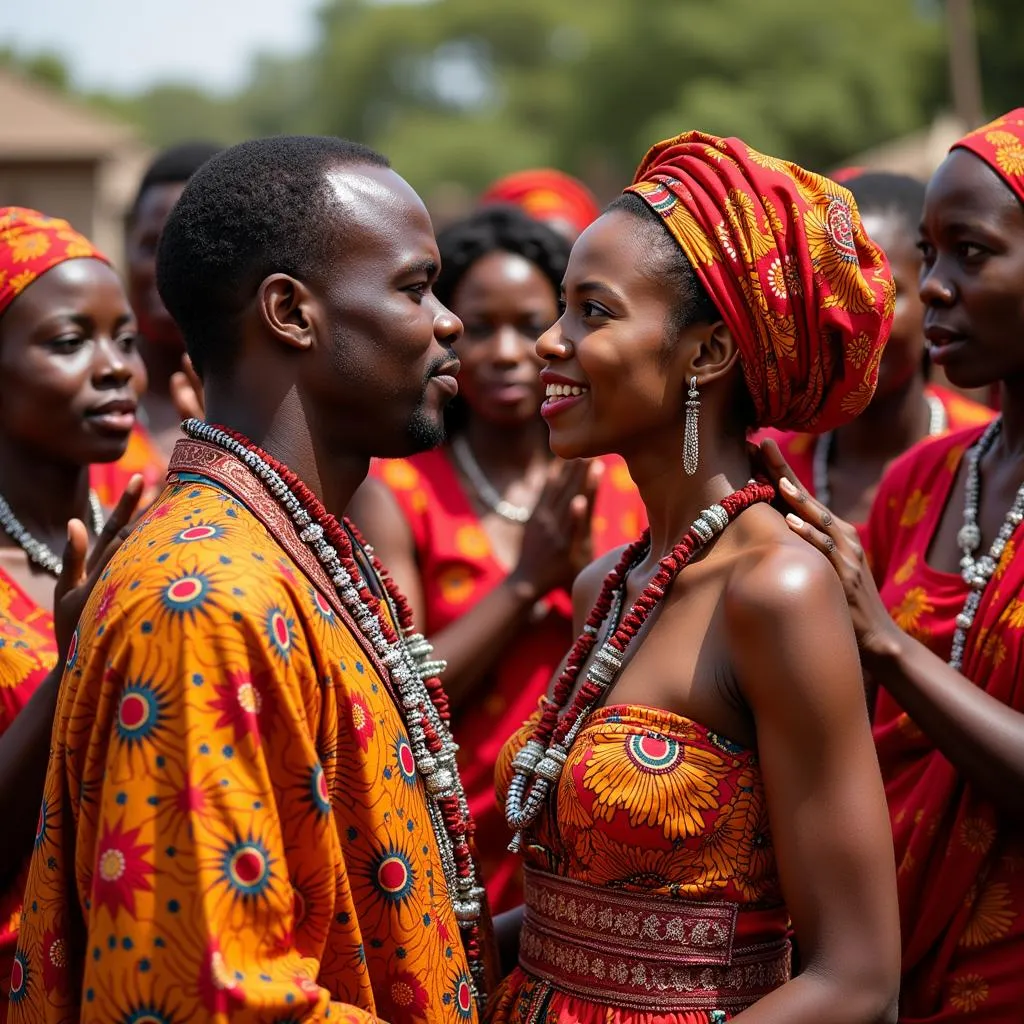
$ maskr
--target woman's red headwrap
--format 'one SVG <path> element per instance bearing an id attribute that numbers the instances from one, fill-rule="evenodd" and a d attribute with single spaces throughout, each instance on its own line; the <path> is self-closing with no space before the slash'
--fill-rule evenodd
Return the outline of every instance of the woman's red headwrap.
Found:
<path id="1" fill-rule="evenodd" d="M 874 392 L 881 355 L 891 327 L 896 295 L 884 253 L 864 234 L 853 197 L 843 186 L 791 163 L 753 151 L 737 138 L 718 138 L 694 130 L 653 146 L 641 164 L 630 188 L 656 210 L 688 258 L 739 346 L 744 377 L 756 409 L 757 425 L 812 432 L 827 431 L 855 418 L 867 406 Z"/>
<path id="2" fill-rule="evenodd" d="M 47 271 L 64 261 L 80 258 L 94 258 L 109 264 L 109 260 L 65 220 L 47 216 L 35 210 L 18 207 L 0 207 L 0 316 L 26 287 Z"/>
<path id="3" fill-rule="evenodd" d="M 1015 109 L 984 126 L 966 135 L 954 144 L 951 150 L 959 148 L 967 149 L 991 166 L 994 171 L 1004 179 L 1020 200 L 1024 203 L 1024 107 Z"/>
<path id="4" fill-rule="evenodd" d="M 591 191 L 579 180 L 555 169 L 537 169 L 517 172 L 502 178 L 492 184 L 481 197 L 481 204 L 508 203 L 518 206 L 535 219 L 543 221 L 564 220 L 580 234 L 601 212 Z"/>

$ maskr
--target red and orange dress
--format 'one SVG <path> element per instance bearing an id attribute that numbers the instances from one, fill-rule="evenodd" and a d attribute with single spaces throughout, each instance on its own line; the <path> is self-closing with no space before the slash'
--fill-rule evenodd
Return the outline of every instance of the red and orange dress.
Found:
<path id="1" fill-rule="evenodd" d="M 0 736 L 6 731 L 56 662 L 57 652 L 51 613 L 35 603 L 9 575 L 0 567 Z M 0 1023 L 7 1019 L 9 982 L 17 938 L 24 879 L 22 874 L 8 891 L 0 893 Z"/>
<path id="2" fill-rule="evenodd" d="M 778 445 L 782 454 L 809 494 L 816 498 L 814 463 L 815 451 L 821 435 L 765 428 L 757 433 L 755 440 L 774 439 Z M 971 400 L 956 392 L 929 383 L 925 389 L 926 397 L 938 399 L 945 413 L 946 427 L 938 436 L 989 423 L 996 414 L 993 409 Z"/>
<path id="3" fill-rule="evenodd" d="M 1020 825 L 974 789 L 884 689 L 875 708 L 874 733 L 890 810 L 895 846 L 903 947 L 900 1020 L 905 1024 L 944 1024 L 955 1021 L 1006 1022 L 1021 1019 L 1024 997 L 1024 837 Z M 969 588 L 958 573 L 939 572 L 928 563 L 928 552 L 966 450 L 978 440 L 984 428 L 975 428 L 923 443 L 895 463 L 883 479 L 867 526 L 868 550 L 883 601 L 897 625 L 944 660 L 950 659 L 956 617 L 963 609 Z M 1019 526 L 1005 549 L 974 618 L 963 657 L 963 674 L 996 700 L 1019 712 L 1024 712 L 1024 558 L 1019 557 L 1024 534 Z"/>
<path id="4" fill-rule="evenodd" d="M 521 903 L 521 861 L 506 851 L 511 835 L 494 797 L 494 769 L 502 744 L 533 710 L 572 641 L 572 607 L 569 592 L 557 589 L 543 598 L 535 619 L 506 650 L 489 678 L 480 685 L 479 697 L 456 711 L 452 730 L 460 746 L 460 769 L 467 798 L 477 826 L 478 862 L 493 913 L 508 909 Z M 405 459 L 375 462 L 370 473 L 389 487 L 411 529 L 423 583 L 426 621 L 419 624 L 427 636 L 435 635 L 464 614 L 506 578 L 511 568 L 500 563 L 446 452 L 442 448 Z M 610 457 L 596 495 L 591 527 L 594 557 L 637 538 L 647 525 L 643 504 L 622 460 Z"/>
<path id="5" fill-rule="evenodd" d="M 788 918 L 781 894 L 757 754 L 677 714 L 638 705 L 607 705 L 590 714 L 571 748 L 558 785 L 529 832 L 523 855 L 525 866 L 525 911 L 517 967 L 494 995 L 489 1013 L 490 1024 L 551 1024 L 568 1020 L 584 1024 L 720 1024 L 790 978 Z M 496 775 L 499 795 L 503 801 L 513 774 L 511 762 L 535 728 L 536 714 L 503 746 Z"/>

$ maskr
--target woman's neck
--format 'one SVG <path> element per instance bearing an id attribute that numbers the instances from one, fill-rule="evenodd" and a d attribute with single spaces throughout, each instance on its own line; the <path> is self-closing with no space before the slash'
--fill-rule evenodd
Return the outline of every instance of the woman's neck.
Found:
<path id="1" fill-rule="evenodd" d="M 521 480 L 538 466 L 547 464 L 551 458 L 547 426 L 539 416 L 517 427 L 493 424 L 478 416 L 471 415 L 465 428 L 464 435 L 476 460 L 490 481 L 499 488 L 514 480 Z"/>
<path id="2" fill-rule="evenodd" d="M 77 517 L 89 525 L 89 468 L 68 463 L 47 461 L 14 445 L 4 438 L 0 438 L 0 493 L 22 526 L 36 539 L 46 544 L 55 552 L 62 552 L 67 535 L 67 521 Z M 0 534 L 0 543 L 7 541 L 6 534 Z"/>
<path id="3" fill-rule="evenodd" d="M 999 388 L 1000 408 L 1002 419 L 1002 428 L 998 446 L 1010 457 L 1021 458 L 1024 454 L 1024 377 L 1002 381 Z"/>
<path id="4" fill-rule="evenodd" d="M 907 386 L 896 393 L 874 400 L 858 418 L 835 432 L 835 460 L 854 462 L 860 460 L 888 460 L 902 453 L 928 435 L 930 418 L 923 376 L 915 375 Z"/>
<path id="5" fill-rule="evenodd" d="M 679 542 L 702 511 L 745 485 L 753 474 L 745 439 L 721 437 L 712 444 L 702 438 L 697 473 L 688 477 L 683 470 L 681 455 L 681 442 L 670 449 L 658 450 L 648 447 L 642 452 L 624 454 L 627 465 L 646 508 L 650 530 L 652 561 L 660 560 Z"/>

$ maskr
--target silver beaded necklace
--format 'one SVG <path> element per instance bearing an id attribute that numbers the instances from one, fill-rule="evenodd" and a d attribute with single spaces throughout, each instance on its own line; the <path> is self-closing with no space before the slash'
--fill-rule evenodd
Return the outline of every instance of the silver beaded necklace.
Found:
<path id="1" fill-rule="evenodd" d="M 1020 487 L 989 552 L 976 559 L 975 554 L 982 540 L 978 521 L 980 505 L 980 461 L 992 447 L 1002 430 L 1002 420 L 1000 416 L 992 422 L 972 448 L 966 453 L 967 471 L 963 524 L 957 534 L 957 542 L 962 554 L 960 564 L 962 577 L 971 589 L 961 612 L 957 617 L 949 664 L 957 671 L 961 671 L 968 632 L 973 623 L 985 590 L 995 571 L 1011 536 L 1024 519 L 1024 482 Z"/>
<path id="2" fill-rule="evenodd" d="M 522 525 L 529 520 L 533 512 L 533 507 L 516 505 L 503 498 L 487 478 L 479 464 L 476 460 L 464 435 L 459 434 L 452 439 L 450 447 L 455 461 L 459 468 L 472 485 L 478 496 L 485 505 L 498 515 L 508 521 Z"/>
<path id="3" fill-rule="evenodd" d="M 59 577 L 62 570 L 62 559 L 43 542 L 32 536 L 17 518 L 5 499 L 0 495 L 0 527 L 26 554 L 29 560 L 54 577 Z M 103 510 L 96 493 L 90 490 L 88 497 L 91 525 L 95 536 L 99 536 L 104 524 Z"/>
<path id="4" fill-rule="evenodd" d="M 815 496 L 821 504 L 828 506 L 831 500 L 828 469 L 834 443 L 834 432 L 830 431 L 818 437 L 813 456 L 813 483 Z M 944 405 L 936 395 L 925 394 L 929 415 L 928 437 L 934 437 L 943 434 L 948 428 L 948 419 Z"/>
<path id="5" fill-rule="evenodd" d="M 341 562 L 337 549 L 325 538 L 325 532 L 277 472 L 267 462 L 226 433 L 197 419 L 188 419 L 180 427 L 186 435 L 228 451 L 246 465 L 291 517 L 301 541 L 311 549 L 330 579 L 346 609 L 390 675 L 398 698 L 398 709 L 407 727 L 415 765 L 426 786 L 428 811 L 454 913 L 461 929 L 478 923 L 483 913 L 484 889 L 480 886 L 474 866 L 466 877 L 458 874 L 454 851 L 455 842 L 468 842 L 468 834 L 451 837 L 445 825 L 441 802 L 455 797 L 463 823 L 471 819 L 456 763 L 457 745 L 434 703 L 423 680 L 441 674 L 446 662 L 431 660 L 432 647 L 422 634 L 398 635 L 398 642 L 392 645 L 385 636 L 376 615 L 368 609 Z M 475 996 L 481 1008 L 486 997 L 482 961 L 470 962 Z M 434 755 L 429 751 L 424 724 L 441 739 L 441 750 Z M 383 588 L 393 622 L 399 623 L 399 615 Z"/>

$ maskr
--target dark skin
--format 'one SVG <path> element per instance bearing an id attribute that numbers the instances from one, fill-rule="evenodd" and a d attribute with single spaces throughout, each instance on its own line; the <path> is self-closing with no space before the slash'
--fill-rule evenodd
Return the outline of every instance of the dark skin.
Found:
<path id="1" fill-rule="evenodd" d="M 917 249 L 917 226 L 908 224 L 901 214 L 891 211 L 862 213 L 863 224 L 870 237 L 886 251 L 896 288 L 896 307 L 891 334 L 880 366 L 878 383 L 872 403 L 857 419 L 834 433 L 829 468 L 830 499 L 836 514 L 852 522 L 866 522 L 880 478 L 890 462 L 927 435 L 931 416 L 925 399 L 923 315 L 925 310 L 916 292 L 922 257 Z"/>
<path id="2" fill-rule="evenodd" d="M 59 552 L 67 540 L 67 521 L 73 517 L 88 522 L 88 472 L 90 463 L 115 461 L 125 452 L 139 395 L 145 386 L 145 371 L 136 347 L 136 324 L 119 279 L 111 268 L 95 259 L 74 259 L 57 265 L 32 283 L 12 302 L 0 320 L 0 491 L 27 532 Z M 31 563 L 12 539 L 0 533 L 0 553 L 4 568 L 35 601 L 49 607 L 53 598 L 53 578 Z"/>
<path id="3" fill-rule="evenodd" d="M 538 374 L 543 363 L 535 353 L 536 339 L 558 316 L 557 296 L 544 272 L 521 256 L 497 250 L 481 257 L 467 270 L 453 293 L 453 307 L 466 329 L 456 348 L 460 361 L 459 389 L 470 411 L 465 439 L 486 476 L 509 502 L 536 507 L 527 525 L 509 523 L 483 503 L 469 480 L 462 481 L 497 560 L 510 569 L 505 580 L 451 625 L 430 637 L 436 656 L 448 661 L 444 685 L 454 708 L 470 698 L 508 647 L 528 627 L 536 602 L 555 587 L 568 585 L 588 560 L 589 513 L 600 467 L 551 461 L 546 429 L 537 412 L 544 394 Z M 389 489 L 381 481 L 367 480 L 351 505 L 350 512 L 393 575 L 421 623 L 425 615 L 423 584 L 412 531 Z"/>
<path id="4" fill-rule="evenodd" d="M 699 558 L 682 572 L 630 650 L 607 702 L 654 706 L 694 720 L 759 752 L 782 886 L 804 961 L 802 973 L 734 1018 L 744 1024 L 894 1021 L 900 956 L 894 865 L 888 817 L 865 709 L 855 641 L 835 576 L 819 553 L 792 545 L 784 519 L 764 504 L 745 511 Z M 550 370 L 589 387 L 583 400 L 549 417 L 551 448 L 564 458 L 592 457 L 613 451 L 623 456 L 644 500 L 651 527 L 651 552 L 630 576 L 626 598 L 632 602 L 701 510 L 744 484 L 752 472 L 741 426 L 733 421 L 741 375 L 737 346 L 723 322 L 692 325 L 667 339 L 671 295 L 649 267 L 657 228 L 618 210 L 600 217 L 576 242 L 565 279 L 566 312 L 537 345 Z M 678 463 L 689 377 L 697 376 L 701 394 L 699 467 L 696 476 L 685 476 Z M 574 587 L 576 626 L 580 628 L 618 551 L 587 568 Z"/>
<path id="5" fill-rule="evenodd" d="M 988 551 L 1024 478 L 1024 356 L 1018 343 L 1024 329 L 1024 207 L 997 174 L 972 154 L 957 150 L 945 159 L 928 186 L 920 237 L 924 260 L 919 292 L 926 307 L 925 332 L 933 347 L 933 356 L 956 386 L 977 387 L 999 383 L 1003 419 L 1003 432 L 981 462 L 980 550 Z M 831 559 L 845 591 L 864 664 L 875 684 L 885 687 L 963 776 L 1016 821 L 1024 810 L 1024 715 L 998 702 L 896 626 L 883 605 L 853 528 L 807 496 L 797 485 L 776 447 L 768 441 L 763 448 L 767 468 L 776 478 L 794 511 L 790 527 Z M 927 554 L 928 565 L 941 572 L 958 573 L 960 553 L 955 536 L 962 524 L 967 468 L 963 461 Z"/>
<path id="6" fill-rule="evenodd" d="M 184 188 L 185 182 L 153 184 L 142 194 L 127 232 L 126 242 L 127 278 L 130 302 L 138 320 L 141 352 L 148 372 L 149 386 L 142 403 L 150 433 L 156 445 L 168 456 L 180 434 L 179 427 L 180 420 L 172 394 L 172 376 L 181 369 L 185 346 L 180 331 L 163 304 L 156 287 L 156 254 L 160 236 L 171 210 Z"/>
<path id="7" fill-rule="evenodd" d="M 204 394 L 208 419 L 238 429 L 299 475 L 333 513 L 341 516 L 367 472 L 371 456 L 404 456 L 430 444 L 422 430 L 440 440 L 443 408 L 451 394 L 458 362 L 451 348 L 463 331 L 461 323 L 431 292 L 440 262 L 429 216 L 417 193 L 393 170 L 365 165 L 331 167 L 324 176 L 332 195 L 336 255 L 306 280 L 272 273 L 259 284 L 240 317 L 239 350 L 229 375 L 206 374 Z M 409 433 L 413 419 L 422 424 L 419 436 Z"/>

